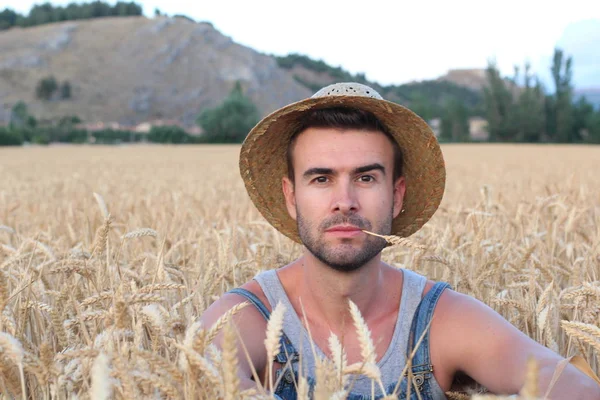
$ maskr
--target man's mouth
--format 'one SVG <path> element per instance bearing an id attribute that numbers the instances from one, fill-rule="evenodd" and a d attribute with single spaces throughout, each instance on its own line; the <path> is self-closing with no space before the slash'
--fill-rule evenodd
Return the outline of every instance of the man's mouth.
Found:
<path id="1" fill-rule="evenodd" d="M 337 225 L 327 229 L 325 232 L 328 234 L 339 237 L 353 237 L 364 234 L 360 228 L 352 225 Z"/>

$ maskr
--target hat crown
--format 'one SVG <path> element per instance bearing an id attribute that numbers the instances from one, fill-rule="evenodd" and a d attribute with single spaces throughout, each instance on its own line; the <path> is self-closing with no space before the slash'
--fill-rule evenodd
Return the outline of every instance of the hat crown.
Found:
<path id="1" fill-rule="evenodd" d="M 353 96 L 368 97 L 383 100 L 382 96 L 372 88 L 366 85 L 355 82 L 345 82 L 341 83 L 336 83 L 325 87 L 316 92 L 312 97 L 313 98 L 332 96 Z"/>

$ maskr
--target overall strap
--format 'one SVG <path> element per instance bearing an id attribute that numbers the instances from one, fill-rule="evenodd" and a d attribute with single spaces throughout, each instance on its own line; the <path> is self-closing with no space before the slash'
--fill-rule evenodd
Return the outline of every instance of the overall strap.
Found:
<path id="1" fill-rule="evenodd" d="M 433 372 L 433 368 L 430 358 L 430 327 L 429 325 L 433 316 L 436 305 L 443 292 L 446 288 L 450 288 L 450 284 L 443 282 L 437 282 L 422 299 L 414 315 L 410 332 L 407 350 L 407 360 L 422 336 L 424 336 L 420 343 L 412 360 L 412 373 L 416 375 Z"/>
<path id="2" fill-rule="evenodd" d="M 284 365 L 289 360 L 291 362 L 297 362 L 299 359 L 299 355 L 284 332 L 283 331 L 280 339 L 281 351 L 275 357 L 275 361 Z M 237 294 L 244 297 L 251 303 L 252 303 L 265 319 L 268 323 L 270 316 L 270 312 L 261 300 L 253 293 L 246 289 L 240 288 L 234 288 L 227 292 L 228 293 Z"/>
<path id="3" fill-rule="evenodd" d="M 240 288 L 234 288 L 226 293 L 231 293 L 240 295 L 244 297 L 254 305 L 265 319 L 267 322 L 270 316 L 270 312 L 259 298 L 255 294 L 251 292 L 246 289 Z"/>

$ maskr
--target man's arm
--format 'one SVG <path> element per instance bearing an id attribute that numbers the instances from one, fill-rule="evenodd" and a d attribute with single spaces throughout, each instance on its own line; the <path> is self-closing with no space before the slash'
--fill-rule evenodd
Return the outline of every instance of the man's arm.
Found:
<path id="1" fill-rule="evenodd" d="M 462 371 L 494 393 L 505 394 L 517 394 L 524 385 L 528 358 L 535 357 L 539 368 L 539 395 L 544 396 L 551 381 L 557 366 L 564 358 L 530 338 L 511 324 L 493 309 L 476 299 L 447 289 L 443 294 L 437 307 L 431 329 L 437 340 L 432 346 L 432 353 L 440 352 L 442 359 L 438 361 L 455 372 Z M 570 363 L 563 371 L 549 395 L 549 399 L 600 400 L 600 386 Z"/>
<path id="2" fill-rule="evenodd" d="M 256 308 L 251 303 L 244 307 L 244 308 L 234 315 L 232 319 L 236 328 L 239 333 L 238 342 L 238 363 L 239 367 L 238 374 L 240 378 L 240 388 L 243 390 L 257 387 L 256 383 L 253 379 L 253 375 L 251 366 L 246 355 L 246 350 L 250 358 L 252 365 L 257 372 L 263 371 L 266 366 L 266 353 L 264 343 L 266 336 L 266 321 Z M 209 329 L 224 314 L 233 307 L 248 300 L 241 296 L 234 294 L 226 294 L 209 306 L 201 316 L 200 321 L 204 329 Z M 220 349 L 223 338 L 222 329 L 212 343 Z"/>

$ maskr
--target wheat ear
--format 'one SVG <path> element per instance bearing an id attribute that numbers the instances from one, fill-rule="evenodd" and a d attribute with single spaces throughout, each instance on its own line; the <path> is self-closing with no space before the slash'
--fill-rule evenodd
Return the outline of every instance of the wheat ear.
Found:
<path id="1" fill-rule="evenodd" d="M 271 313 L 267 326 L 266 337 L 264 342 L 266 347 L 268 364 L 267 366 L 269 390 L 272 394 L 273 390 L 273 375 L 272 377 L 273 362 L 276 355 L 279 354 L 280 348 L 280 339 L 282 334 L 283 320 L 286 307 L 279 301 Z"/>
<path id="2" fill-rule="evenodd" d="M 371 379 L 376 380 L 380 387 L 382 394 L 386 392 L 382 382 L 380 378 L 381 376 L 379 369 L 376 364 L 376 354 L 375 347 L 371 338 L 371 333 L 356 304 L 349 299 L 349 305 L 350 311 L 358 337 L 361 349 L 362 363 L 360 363 L 364 374 L 370 377 Z"/>
<path id="3" fill-rule="evenodd" d="M 24 372 L 23 368 L 24 350 L 22 344 L 16 339 L 12 336 L 6 333 L 0 332 L 0 354 L 4 353 L 4 354 L 18 366 L 20 375 L 21 385 L 21 389 L 22 395 L 24 400 L 27 398 L 26 392 Z"/>
<path id="4" fill-rule="evenodd" d="M 344 376 L 344 371 L 347 366 L 347 357 L 346 353 L 343 348 L 338 337 L 332 332 L 331 333 L 328 342 L 331 355 L 334 364 L 338 373 L 338 385 L 344 387 L 345 383 L 343 378 Z"/>
<path id="5" fill-rule="evenodd" d="M 205 339 L 206 340 L 206 344 L 210 344 L 214 339 L 222 328 L 226 324 L 230 321 L 231 317 L 238 313 L 238 312 L 249 304 L 249 303 L 245 301 L 237 304 L 230 309 L 225 313 L 211 326 Z"/>
<path id="6" fill-rule="evenodd" d="M 224 400 L 235 400 L 239 398 L 240 394 L 240 381 L 238 373 L 237 343 L 235 329 L 231 321 L 223 327 L 222 355 L 223 361 L 222 366 L 223 370 Z"/>
<path id="7" fill-rule="evenodd" d="M 561 321 L 561 326 L 566 332 L 570 336 L 580 340 L 585 343 L 589 345 L 600 355 L 600 328 L 591 324 L 581 323 L 583 322 L 577 322 L 565 321 Z"/>
<path id="8" fill-rule="evenodd" d="M 93 194 L 97 202 L 103 216 L 105 220 L 110 218 L 109 217 L 109 213 L 105 202 L 103 198 L 100 194 L 94 192 Z"/>
<path id="9" fill-rule="evenodd" d="M 91 388 L 90 392 L 91 396 L 91 400 L 106 400 L 110 398 L 112 390 L 111 384 L 109 362 L 108 356 L 101 352 L 94 361 L 91 371 Z"/>
<path id="10" fill-rule="evenodd" d="M 359 310 L 355 303 L 348 299 L 349 303 L 350 312 L 357 332 L 360 345 L 361 349 L 361 355 L 365 363 L 370 362 L 375 364 L 376 357 L 375 348 L 373 343 L 371 337 L 370 331 Z"/>
<path id="11" fill-rule="evenodd" d="M 122 239 L 127 239 L 143 237 L 148 236 L 157 237 L 158 233 L 154 229 L 148 228 L 141 228 L 127 233 L 122 236 Z"/>

